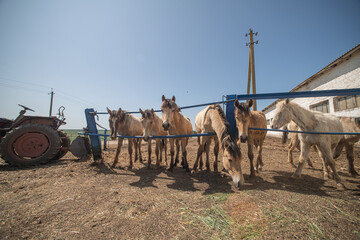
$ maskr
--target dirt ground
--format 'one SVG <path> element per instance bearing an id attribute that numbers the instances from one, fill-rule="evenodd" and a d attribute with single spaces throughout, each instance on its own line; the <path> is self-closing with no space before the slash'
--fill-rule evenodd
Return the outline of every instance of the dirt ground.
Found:
<path id="1" fill-rule="evenodd" d="M 194 174 L 188 174 L 179 166 L 169 173 L 164 166 L 161 170 L 154 169 L 155 155 L 151 155 L 153 164 L 151 171 L 137 161 L 132 169 L 128 169 L 128 157 L 127 148 L 123 146 L 117 169 L 111 169 L 110 165 L 115 154 L 114 145 L 104 153 L 105 164 L 101 166 L 91 166 L 92 160 L 78 160 L 69 152 L 63 159 L 44 165 L 23 169 L 13 168 L 0 160 L 0 239 L 360 239 L 360 178 L 353 178 L 348 175 L 345 153 L 336 161 L 338 171 L 347 189 L 343 191 L 338 191 L 334 180 L 323 180 L 320 160 L 315 152 L 310 153 L 315 168 L 304 167 L 301 179 L 291 179 L 294 168 L 287 163 L 287 151 L 278 138 L 266 137 L 263 153 L 264 167 L 254 180 L 249 180 L 249 163 L 245 145 L 241 146 L 243 157 L 242 167 L 246 183 L 238 190 L 233 187 L 231 179 L 218 173 L 204 171 Z M 191 167 L 196 157 L 197 144 L 195 139 L 190 139 L 188 157 Z M 355 167 L 360 173 L 360 147 L 355 147 Z M 143 158 L 147 160 L 147 147 L 143 145 Z M 296 163 L 299 155 L 297 150 L 293 157 Z"/>

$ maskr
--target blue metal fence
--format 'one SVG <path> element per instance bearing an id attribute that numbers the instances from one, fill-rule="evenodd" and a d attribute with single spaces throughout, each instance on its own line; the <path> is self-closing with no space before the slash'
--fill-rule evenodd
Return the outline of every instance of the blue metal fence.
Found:
<path id="1" fill-rule="evenodd" d="M 333 96 L 345 96 L 360 95 L 360 88 L 354 88 L 350 89 L 342 89 L 330 90 L 312 91 L 290 92 L 270 93 L 256 94 L 230 95 L 226 95 L 226 101 L 213 102 L 182 107 L 179 108 L 184 109 L 199 107 L 216 104 L 225 104 L 226 108 L 225 112 L 227 119 L 229 122 L 232 133 L 235 138 L 237 137 L 237 131 L 235 118 L 234 113 L 235 108 L 233 103 L 236 99 L 240 100 L 259 99 L 267 99 L 290 98 L 305 98 L 310 97 Z M 98 134 L 98 133 L 94 116 L 97 114 L 108 114 L 108 112 L 97 112 L 90 108 L 85 110 L 85 114 L 87 123 L 87 133 L 78 133 L 84 135 L 89 135 L 93 151 L 94 160 L 101 159 L 101 148 L 99 135 L 106 137 L 110 135 L 104 134 Z M 206 135 L 202 134 L 162 136 L 152 136 L 152 138 L 165 138 L 188 137 L 202 136 L 211 135 L 215 135 L 207 133 Z M 343 135 L 346 134 L 359 135 L 360 133 L 319 133 L 309 132 L 293 131 L 285 130 L 291 132 L 295 132 L 311 134 L 339 134 Z M 119 136 L 117 137 L 132 138 L 142 138 L 142 136 Z M 257 130 L 278 131 L 286 131 L 284 130 L 266 129 L 262 129 L 252 128 Z M 131 114 L 136 113 L 140 113 L 137 111 L 130 112 L 126 112 Z M 155 112 L 160 112 L 160 110 L 155 110 Z"/>

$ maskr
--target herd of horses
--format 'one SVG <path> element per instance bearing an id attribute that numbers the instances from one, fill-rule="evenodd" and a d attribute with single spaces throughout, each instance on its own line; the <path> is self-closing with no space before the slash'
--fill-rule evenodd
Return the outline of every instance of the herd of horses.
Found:
<path id="1" fill-rule="evenodd" d="M 151 141 L 155 140 L 156 169 L 159 169 L 162 161 L 162 153 L 164 152 L 165 165 L 168 166 L 167 155 L 167 139 L 159 137 L 170 135 L 189 135 L 193 133 L 192 125 L 189 118 L 183 115 L 176 102 L 175 96 L 168 100 L 163 94 L 161 106 L 162 117 L 159 117 L 153 109 L 140 110 L 141 118 L 131 115 L 120 108 L 116 110 L 107 109 L 109 116 L 110 135 L 112 140 L 116 139 L 117 135 L 130 136 L 144 136 L 140 138 L 128 138 L 129 168 L 133 167 L 132 153 L 135 149 L 135 162 L 138 158 L 142 163 L 141 146 L 142 139 L 148 143 L 148 158 L 147 167 L 151 169 Z M 209 154 L 211 142 L 214 141 L 214 151 L 215 159 L 213 163 L 213 170 L 218 172 L 218 152 L 222 150 L 222 159 L 223 171 L 227 172 L 231 177 L 235 186 L 243 185 L 245 181 L 242 173 L 241 164 L 242 156 L 239 144 L 231 134 L 230 126 L 220 105 L 215 103 L 203 109 L 195 116 L 195 133 L 216 133 L 212 135 L 205 135 L 198 136 L 198 147 L 196 159 L 191 171 L 196 172 L 198 168 L 202 169 L 203 165 L 202 153 L 206 154 L 205 168 L 210 172 L 210 165 Z M 336 170 L 334 158 L 337 158 L 344 147 L 347 153 L 349 173 L 353 176 L 358 175 L 354 167 L 354 158 L 353 149 L 354 143 L 360 139 L 360 135 L 332 135 L 297 133 L 291 133 L 288 160 L 295 167 L 292 158 L 292 151 L 296 148 L 300 149 L 299 163 L 295 172 L 291 177 L 296 178 L 300 177 L 305 161 L 312 167 L 309 157 L 310 146 L 316 148 L 323 163 L 324 177 L 329 178 L 333 177 L 337 184 L 338 189 L 345 189 L 341 179 Z M 275 116 L 272 121 L 271 128 L 278 129 L 283 127 L 293 130 L 323 132 L 360 132 L 360 122 L 357 118 L 337 117 L 327 114 L 307 110 L 292 102 L 288 99 L 277 103 Z M 254 178 L 256 171 L 261 170 L 263 165 L 262 156 L 262 148 L 267 131 L 248 128 L 267 128 L 266 118 L 263 112 L 250 110 L 253 103 L 251 99 L 245 103 L 234 100 L 235 116 L 239 139 L 242 143 L 247 142 L 248 150 L 248 157 L 250 161 L 250 178 Z M 174 167 L 179 163 L 179 153 L 182 152 L 181 165 L 186 171 L 190 172 L 187 156 L 188 137 L 179 137 L 177 138 L 169 138 L 170 148 L 170 160 L 169 171 L 173 171 Z M 118 137 L 118 145 L 112 167 L 116 166 L 124 138 Z M 254 145 L 258 152 L 256 163 L 253 163 L 254 154 L 253 150 Z M 283 140 L 288 137 L 284 132 Z"/>

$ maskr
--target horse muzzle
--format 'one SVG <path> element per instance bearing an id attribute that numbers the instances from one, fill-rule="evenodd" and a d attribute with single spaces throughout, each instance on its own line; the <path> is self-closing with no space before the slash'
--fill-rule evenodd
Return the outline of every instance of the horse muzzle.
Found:
<path id="1" fill-rule="evenodd" d="M 248 137 L 246 136 L 240 136 L 240 139 L 242 143 L 245 143 L 247 141 Z"/>
<path id="2" fill-rule="evenodd" d="M 165 131 L 169 130 L 170 126 L 170 124 L 166 122 L 162 124 L 162 126 Z"/>
<path id="3" fill-rule="evenodd" d="M 149 140 L 149 136 L 143 136 L 144 141 L 147 142 Z"/>

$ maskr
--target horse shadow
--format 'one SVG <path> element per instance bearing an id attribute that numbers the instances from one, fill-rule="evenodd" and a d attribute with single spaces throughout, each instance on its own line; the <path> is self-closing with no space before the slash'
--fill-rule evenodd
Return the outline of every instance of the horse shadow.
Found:
<path id="1" fill-rule="evenodd" d="M 323 189 L 326 181 L 335 181 L 333 180 L 325 180 L 321 178 L 312 177 L 311 175 L 302 174 L 300 178 L 294 179 L 290 177 L 294 174 L 290 172 L 280 171 L 266 171 L 274 174 L 273 178 L 272 176 L 273 181 L 267 181 L 262 177 L 260 172 L 254 179 L 249 179 L 245 174 L 245 185 L 241 186 L 241 190 L 258 190 L 262 191 L 269 190 L 278 190 L 297 193 L 308 195 L 331 196 Z M 333 190 L 337 190 L 334 187 Z"/>
<path id="2" fill-rule="evenodd" d="M 141 167 L 143 168 L 135 169 L 130 169 L 130 171 L 140 178 L 139 179 L 139 180 L 135 182 L 130 183 L 131 186 L 134 186 L 140 188 L 140 189 L 148 187 L 157 188 L 158 188 L 155 184 L 154 186 L 154 181 L 159 178 L 161 178 L 158 176 L 162 173 L 163 169 L 162 168 L 158 169 L 149 169 L 146 167 Z"/>

